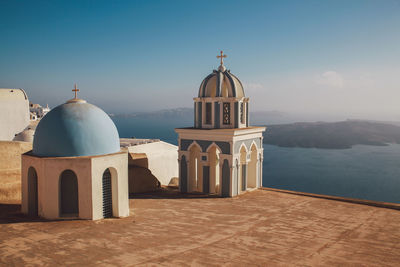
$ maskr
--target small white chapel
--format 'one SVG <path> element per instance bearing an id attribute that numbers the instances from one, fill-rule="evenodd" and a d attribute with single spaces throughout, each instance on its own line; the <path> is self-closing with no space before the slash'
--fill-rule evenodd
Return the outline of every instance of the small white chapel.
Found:
<path id="1" fill-rule="evenodd" d="M 22 212 L 34 216 L 38 216 L 49 219 L 88 219 L 93 220 L 112 217 L 122 217 L 129 216 L 128 173 L 128 153 L 120 150 L 120 143 L 118 131 L 112 120 L 104 111 L 82 99 L 77 98 L 78 89 L 75 84 L 75 97 L 51 110 L 38 124 L 33 141 L 33 150 L 22 155 L 21 175 L 22 179 Z"/>

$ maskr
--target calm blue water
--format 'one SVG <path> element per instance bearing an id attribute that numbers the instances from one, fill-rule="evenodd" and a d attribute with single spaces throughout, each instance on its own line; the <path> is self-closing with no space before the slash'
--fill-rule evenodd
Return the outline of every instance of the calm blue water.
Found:
<path id="1" fill-rule="evenodd" d="M 169 143 L 177 145 L 177 135 L 173 128 L 186 127 L 192 126 L 193 122 L 191 119 L 190 121 L 179 119 L 152 119 L 134 118 L 112 117 L 112 119 L 117 127 L 120 137 L 127 138 L 135 137 L 136 138 L 141 138 L 160 139 Z"/>
<path id="2" fill-rule="evenodd" d="M 269 145 L 264 145 L 263 180 L 263 186 L 298 191 L 380 201 L 400 203 L 400 145 L 391 145 L 383 147 L 358 145 L 350 149 L 340 149 L 336 150 L 307 148 L 285 148 Z M 173 119 L 165 120 L 159 119 L 113 118 L 121 137 L 152 138 L 157 138 L 170 143 L 177 144 L 177 136 L 173 129 L 192 125 L 192 121 Z"/>
<path id="3" fill-rule="evenodd" d="M 373 146 L 357 145 L 350 149 L 340 149 L 336 150 L 326 149 L 304 148 L 285 148 L 269 145 L 264 145 L 263 180 L 263 185 L 269 187 L 313 193 L 389 202 L 393 202 L 400 203 L 400 145 L 394 144 L 387 146 Z"/>

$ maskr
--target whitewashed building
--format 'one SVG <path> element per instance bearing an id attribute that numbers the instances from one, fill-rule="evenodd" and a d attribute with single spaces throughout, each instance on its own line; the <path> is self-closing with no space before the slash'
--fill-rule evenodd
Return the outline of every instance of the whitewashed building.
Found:
<path id="1" fill-rule="evenodd" d="M 30 110 L 31 114 L 32 114 L 36 115 L 36 119 L 32 119 L 31 117 L 31 120 L 35 120 L 43 118 L 50 110 L 47 103 L 46 107 L 42 107 L 40 104 L 36 104 L 30 103 Z"/>
<path id="2" fill-rule="evenodd" d="M 10 89 L 0 88 L 0 140 L 11 141 L 15 136 L 17 134 L 21 132 L 28 126 L 30 121 L 29 102 L 27 95 L 23 89 Z"/>
<path id="3" fill-rule="evenodd" d="M 221 65 L 204 79 L 199 88 L 198 97 L 194 98 L 195 110 L 194 127 L 175 129 L 179 136 L 179 183 L 181 192 L 197 192 L 227 196 L 235 196 L 249 190 L 257 188 L 262 186 L 262 163 L 263 157 L 262 134 L 266 128 L 249 126 L 249 98 L 245 96 L 243 86 L 239 79 L 226 69 L 223 63 L 223 58 L 227 57 L 221 52 Z"/>

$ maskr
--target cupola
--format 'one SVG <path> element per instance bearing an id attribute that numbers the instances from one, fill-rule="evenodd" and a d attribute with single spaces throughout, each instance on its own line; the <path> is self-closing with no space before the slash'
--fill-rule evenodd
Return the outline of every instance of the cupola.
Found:
<path id="1" fill-rule="evenodd" d="M 249 98 L 245 97 L 243 86 L 240 80 L 225 67 L 223 59 L 227 57 L 222 50 L 217 57 L 220 59 L 220 66 L 205 78 L 202 82 L 200 86 L 197 98 L 194 98 L 195 104 L 195 128 L 242 128 L 248 126 L 248 106 Z"/>
<path id="2" fill-rule="evenodd" d="M 198 97 L 233 97 L 240 98 L 245 96 L 242 84 L 239 79 L 228 70 L 226 69 L 224 65 L 220 65 L 219 68 L 205 78 L 201 84 L 199 90 Z"/>

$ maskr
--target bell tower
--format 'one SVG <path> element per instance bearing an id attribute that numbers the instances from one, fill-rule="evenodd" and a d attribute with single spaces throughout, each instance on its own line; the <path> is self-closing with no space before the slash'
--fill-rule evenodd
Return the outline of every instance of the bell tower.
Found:
<path id="1" fill-rule="evenodd" d="M 266 127 L 255 127 L 249 126 L 249 98 L 245 96 L 242 82 L 226 68 L 223 61 L 227 56 L 221 51 L 217 58 L 221 60 L 219 67 L 206 77 L 202 82 L 198 92 L 198 96 L 194 98 L 194 128 L 178 128 L 174 130 L 178 133 L 179 149 L 179 179 L 180 189 L 183 193 L 197 192 L 220 195 L 226 197 L 235 196 L 249 190 L 255 189 L 262 186 L 262 161 L 263 157 L 262 134 Z"/>

